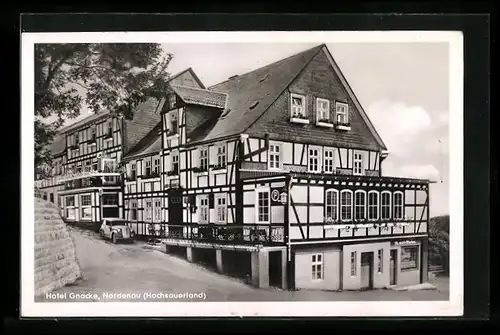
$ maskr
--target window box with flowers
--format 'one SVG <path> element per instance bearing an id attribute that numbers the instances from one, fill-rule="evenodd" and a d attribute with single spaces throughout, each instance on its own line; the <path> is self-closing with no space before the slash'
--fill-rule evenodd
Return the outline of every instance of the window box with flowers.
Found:
<path id="1" fill-rule="evenodd" d="M 226 165 L 210 165 L 211 170 L 214 174 L 225 173 L 226 171 Z"/>
<path id="2" fill-rule="evenodd" d="M 333 124 L 329 119 L 318 119 L 316 123 L 316 126 L 328 128 L 333 128 L 334 125 Z"/>
<path id="3" fill-rule="evenodd" d="M 291 118 L 290 121 L 291 122 L 302 124 L 309 124 L 309 119 L 305 115 L 298 113 L 294 113 Z"/>
<path id="4" fill-rule="evenodd" d="M 341 122 L 337 122 L 335 125 L 335 129 L 340 130 L 348 131 L 351 130 L 351 126 L 350 122 L 343 123 Z"/>
<path id="5" fill-rule="evenodd" d="M 207 168 L 203 167 L 195 167 L 191 170 L 195 173 L 200 176 L 207 175 L 208 175 L 208 171 Z"/>
<path id="6" fill-rule="evenodd" d="M 167 177 L 177 177 L 179 174 L 177 169 L 172 169 L 174 170 L 167 171 Z"/>

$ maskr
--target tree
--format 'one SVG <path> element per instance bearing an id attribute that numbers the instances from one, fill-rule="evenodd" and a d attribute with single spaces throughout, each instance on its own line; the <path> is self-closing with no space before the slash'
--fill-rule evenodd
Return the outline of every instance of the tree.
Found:
<path id="1" fill-rule="evenodd" d="M 447 215 L 430 218 L 429 227 L 429 261 L 433 264 L 438 264 L 443 266 L 445 273 L 448 273 L 449 269 L 449 216 Z"/>
<path id="2" fill-rule="evenodd" d="M 80 44 L 35 44 L 35 165 L 49 163 L 51 158 L 49 147 L 57 131 L 67 119 L 74 119 L 80 114 L 84 102 L 91 111 L 96 113 L 107 110 L 116 115 L 121 115 L 129 119 L 133 118 L 133 112 L 136 106 L 151 97 L 159 98 L 168 91 L 169 74 L 166 70 L 173 56 L 169 54 L 164 55 L 161 45 L 148 43 L 125 43 L 119 44 L 84 43 Z"/>

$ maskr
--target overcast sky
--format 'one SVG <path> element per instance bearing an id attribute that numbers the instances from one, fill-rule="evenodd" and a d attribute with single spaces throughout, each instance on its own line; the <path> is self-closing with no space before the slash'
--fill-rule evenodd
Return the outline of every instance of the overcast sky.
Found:
<path id="1" fill-rule="evenodd" d="M 386 144 L 390 153 L 382 166 L 383 174 L 387 176 L 420 177 L 433 179 L 439 182 L 431 185 L 431 216 L 449 214 L 448 151 L 449 78 L 448 43 L 329 43 L 327 46 L 340 67 L 358 98 Z M 168 69 L 173 75 L 191 66 L 206 87 L 225 80 L 232 75 L 244 73 L 317 45 L 317 43 L 269 43 L 265 44 L 245 43 L 225 43 L 215 44 L 180 43 L 163 45 L 164 50 L 175 55 Z M 81 117 L 68 123 L 72 123 L 89 114 L 83 112 Z"/>

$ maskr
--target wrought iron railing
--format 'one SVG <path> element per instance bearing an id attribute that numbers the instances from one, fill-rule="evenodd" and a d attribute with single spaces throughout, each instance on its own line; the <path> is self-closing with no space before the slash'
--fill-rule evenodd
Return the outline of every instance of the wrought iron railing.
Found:
<path id="1" fill-rule="evenodd" d="M 270 225 L 256 225 L 252 224 L 244 225 L 218 225 L 201 224 L 197 225 L 166 225 L 166 230 L 164 234 L 165 238 L 172 239 L 188 240 L 204 242 L 230 243 L 243 244 L 261 244 L 265 245 L 284 244 L 285 240 L 284 226 Z"/>

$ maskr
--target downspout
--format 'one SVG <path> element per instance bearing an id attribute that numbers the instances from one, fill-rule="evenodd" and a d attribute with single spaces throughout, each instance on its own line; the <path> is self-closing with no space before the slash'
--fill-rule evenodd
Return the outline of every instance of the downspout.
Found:
<path id="1" fill-rule="evenodd" d="M 287 189 L 287 198 L 285 206 L 284 216 L 285 234 L 286 249 L 287 257 L 287 268 L 286 266 L 287 272 L 286 271 L 287 278 L 287 288 L 290 290 L 295 288 L 294 274 L 294 270 L 292 261 L 291 256 L 291 250 L 290 227 L 289 217 L 290 203 L 291 179 L 290 175 L 287 175 L 285 181 L 285 186 Z"/>

